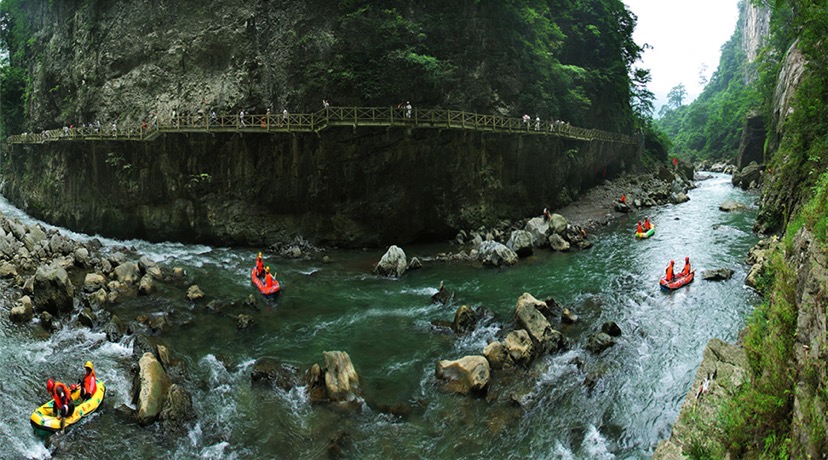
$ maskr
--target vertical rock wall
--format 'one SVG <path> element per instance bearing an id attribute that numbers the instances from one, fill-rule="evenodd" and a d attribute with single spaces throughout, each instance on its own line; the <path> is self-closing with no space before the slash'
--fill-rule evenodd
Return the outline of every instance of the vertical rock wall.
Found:
<path id="1" fill-rule="evenodd" d="M 450 130 L 363 128 L 335 128 L 317 134 L 231 134 L 199 135 L 167 134 L 152 142 L 55 142 L 39 145 L 4 145 L 2 158 L 3 195 L 32 215 L 75 230 L 118 237 L 241 245 L 270 244 L 300 235 L 320 243 L 354 247 L 449 238 L 457 231 L 538 214 L 542 208 L 564 206 L 589 186 L 640 163 L 634 145 L 564 140 L 545 136 L 495 134 Z"/>

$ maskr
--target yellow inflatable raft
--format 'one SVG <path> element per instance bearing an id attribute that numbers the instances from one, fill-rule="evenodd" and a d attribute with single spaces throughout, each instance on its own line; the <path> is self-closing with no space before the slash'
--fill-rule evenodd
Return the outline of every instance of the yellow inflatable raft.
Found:
<path id="1" fill-rule="evenodd" d="M 97 380 L 97 387 L 96 391 L 90 399 L 82 401 L 80 397 L 80 389 L 78 388 L 72 391 L 71 395 L 75 406 L 74 412 L 69 416 L 65 418 L 65 428 L 79 421 L 84 417 L 92 413 L 102 404 L 106 390 L 103 382 Z M 55 416 L 54 409 L 54 399 L 50 400 L 35 410 L 30 417 L 30 422 L 35 429 L 56 432 L 61 430 L 61 419 Z"/>

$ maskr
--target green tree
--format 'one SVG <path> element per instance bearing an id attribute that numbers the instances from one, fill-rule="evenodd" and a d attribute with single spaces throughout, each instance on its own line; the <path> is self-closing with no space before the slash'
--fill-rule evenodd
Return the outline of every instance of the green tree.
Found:
<path id="1" fill-rule="evenodd" d="M 633 112 L 638 120 L 651 119 L 654 111 L 654 94 L 647 87 L 652 79 L 649 69 L 636 68 L 631 79 L 632 83 L 632 99 L 631 104 Z"/>
<path id="2" fill-rule="evenodd" d="M 684 100 L 687 96 L 687 91 L 682 82 L 669 91 L 667 97 L 668 101 L 667 104 L 670 108 L 675 109 L 684 105 Z"/>

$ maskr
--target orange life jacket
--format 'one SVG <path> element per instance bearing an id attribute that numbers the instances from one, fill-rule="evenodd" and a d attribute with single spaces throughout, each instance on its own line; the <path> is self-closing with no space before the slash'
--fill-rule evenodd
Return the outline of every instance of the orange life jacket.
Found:
<path id="1" fill-rule="evenodd" d="M 666 270 L 666 279 L 668 282 L 673 280 L 674 276 L 673 265 L 674 264 L 669 264 Z"/>
<path id="2" fill-rule="evenodd" d="M 256 262 L 256 272 L 257 276 L 261 276 L 261 275 L 264 271 L 263 261 L 261 257 L 257 257 Z"/>
<path id="3" fill-rule="evenodd" d="M 642 228 L 640 221 L 637 225 L 637 233 L 644 233 L 643 229 Z"/>
<path id="4" fill-rule="evenodd" d="M 691 269 L 690 264 L 691 263 L 687 262 L 684 267 L 681 273 L 682 276 L 684 276 L 690 273 Z"/>
<path id="5" fill-rule="evenodd" d="M 84 376 L 82 386 L 85 394 L 91 396 L 96 392 L 97 388 L 96 379 L 96 375 L 94 370 L 91 371 Z"/>
<path id="6" fill-rule="evenodd" d="M 67 405 L 71 402 L 71 393 L 68 387 L 64 383 L 60 382 L 55 382 L 52 392 L 52 395 L 55 402 L 55 407 Z"/>
<path id="7" fill-rule="evenodd" d="M 271 274 L 269 273 L 267 273 L 265 277 L 265 285 L 268 289 L 269 288 L 273 286 L 273 278 Z"/>

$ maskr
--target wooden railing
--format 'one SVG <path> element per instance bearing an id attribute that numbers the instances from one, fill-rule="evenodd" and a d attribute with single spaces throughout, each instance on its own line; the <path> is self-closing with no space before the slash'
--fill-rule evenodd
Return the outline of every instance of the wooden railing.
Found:
<path id="1" fill-rule="evenodd" d="M 432 109 L 412 109 L 388 107 L 327 107 L 317 112 L 296 114 L 285 113 L 273 114 L 218 115 L 214 114 L 178 115 L 164 120 L 152 119 L 140 126 L 124 128 L 113 126 L 66 128 L 8 136 L 7 143 L 23 144 L 78 140 L 85 141 L 105 140 L 113 141 L 153 141 L 162 133 L 203 133 L 226 132 L 264 133 L 295 132 L 318 132 L 329 127 L 346 126 L 355 127 L 364 126 L 460 129 L 500 133 L 519 133 L 533 135 L 543 135 L 587 141 L 599 141 L 635 144 L 635 138 L 624 134 L 575 127 L 563 122 L 531 120 L 450 110 Z"/>

